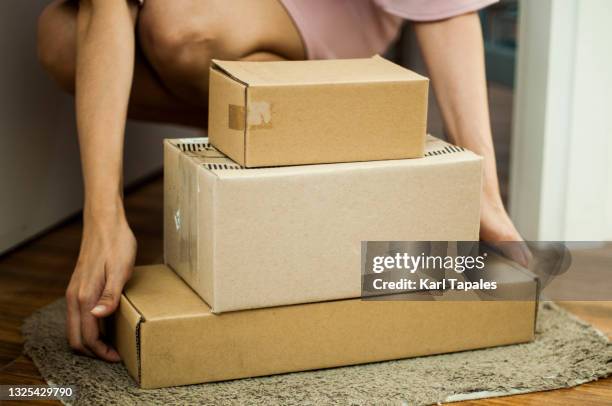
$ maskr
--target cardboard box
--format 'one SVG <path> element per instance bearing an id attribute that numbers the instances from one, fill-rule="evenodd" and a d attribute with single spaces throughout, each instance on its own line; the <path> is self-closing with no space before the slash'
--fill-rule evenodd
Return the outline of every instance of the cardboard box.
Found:
<path id="1" fill-rule="evenodd" d="M 536 300 L 537 284 L 533 277 L 499 262 L 506 274 L 511 276 L 507 284 L 530 293 L 531 301 L 462 301 L 461 296 L 470 297 L 458 290 L 454 301 L 364 301 L 356 299 L 233 312 L 217 315 L 170 269 L 162 265 L 139 267 L 126 287 L 111 329 L 111 336 L 129 372 L 143 388 L 154 388 L 216 381 L 332 367 L 481 348 L 529 341 L 533 339 L 537 305 Z"/>
<path id="2" fill-rule="evenodd" d="M 256 167 L 411 158 L 422 157 L 426 128 L 428 90 L 428 79 L 380 57 L 363 59 L 263 62 L 213 61 L 210 72 L 209 107 L 209 138 L 214 146 L 243 167 Z"/>
<path id="3" fill-rule="evenodd" d="M 360 297 L 361 241 L 471 241 L 479 239 L 479 216 L 481 188 L 481 156 L 431 137 L 427 141 L 426 158 L 251 169 L 242 169 L 208 144 L 206 139 L 166 140 L 164 144 L 164 260 L 217 312 Z"/>

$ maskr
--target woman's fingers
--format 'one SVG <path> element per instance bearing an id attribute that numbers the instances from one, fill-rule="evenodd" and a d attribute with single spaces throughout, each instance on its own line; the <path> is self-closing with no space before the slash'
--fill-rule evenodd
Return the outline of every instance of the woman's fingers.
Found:
<path id="1" fill-rule="evenodd" d="M 531 264 L 533 259 L 533 255 L 526 242 L 521 240 L 518 244 L 522 253 L 523 258 L 523 262 L 518 262 L 526 268 L 529 268 L 530 264 Z"/>
<path id="2" fill-rule="evenodd" d="M 98 321 L 90 312 L 93 306 L 98 299 L 101 288 L 101 284 L 96 281 L 80 278 L 83 272 L 82 266 L 77 266 L 70 284 L 66 292 L 67 310 L 67 336 L 71 348 L 84 355 L 101 358 L 107 361 L 115 362 L 120 360 L 118 353 L 111 347 L 104 343 L 100 338 L 100 330 L 98 325 Z"/>
<path id="3" fill-rule="evenodd" d="M 500 242 L 487 242 L 488 245 L 498 251 L 498 253 L 511 260 L 526 268 L 529 268 L 529 265 L 532 259 L 532 255 L 527 244 L 523 241 L 502 241 Z"/>
<path id="4" fill-rule="evenodd" d="M 80 309 L 76 291 L 69 287 L 66 292 L 67 313 L 66 316 L 66 332 L 69 344 L 69 346 L 75 351 L 87 355 L 93 356 L 93 354 L 84 346 L 81 334 Z"/>
<path id="5" fill-rule="evenodd" d="M 116 350 L 102 341 L 98 324 L 98 319 L 92 315 L 90 311 L 82 309 L 80 316 L 82 340 L 85 347 L 88 350 L 96 356 L 104 360 L 112 362 L 116 362 L 120 361 L 120 357 Z"/>
<path id="6" fill-rule="evenodd" d="M 71 347 L 81 353 L 113 362 L 119 361 L 120 357 L 116 350 L 102 340 L 100 322 L 102 318 L 109 316 L 117 309 L 123 287 L 131 274 L 137 247 L 136 241 L 124 217 L 102 221 L 90 219 L 84 228 L 79 257 L 66 296 L 68 306 L 67 313 L 67 334 Z"/>
<path id="7" fill-rule="evenodd" d="M 104 288 L 95 306 L 91 310 L 91 314 L 99 318 L 106 317 L 114 313 L 118 306 L 123 288 L 123 287 L 129 276 L 130 270 L 126 269 L 121 272 L 112 272 L 114 273 L 107 272 L 107 276 Z"/>

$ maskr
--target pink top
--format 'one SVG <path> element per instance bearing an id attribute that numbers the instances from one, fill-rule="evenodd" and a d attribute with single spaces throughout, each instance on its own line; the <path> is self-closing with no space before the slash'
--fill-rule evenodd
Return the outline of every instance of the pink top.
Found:
<path id="1" fill-rule="evenodd" d="M 398 33 L 404 19 L 416 21 L 430 21 L 439 20 L 474 11 L 494 3 L 499 0 L 281 0 L 300 32 L 309 59 L 326 59 L 367 57 L 385 52 Z"/>

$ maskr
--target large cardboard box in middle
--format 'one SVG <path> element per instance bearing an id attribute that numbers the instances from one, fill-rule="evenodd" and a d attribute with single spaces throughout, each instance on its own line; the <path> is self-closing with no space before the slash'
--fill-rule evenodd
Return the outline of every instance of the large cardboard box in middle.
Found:
<path id="1" fill-rule="evenodd" d="M 246 309 L 359 297 L 361 293 L 361 241 L 370 240 L 399 241 L 478 240 L 481 179 L 481 157 L 429 136 L 424 158 L 413 159 L 251 169 L 243 169 L 209 145 L 206 138 L 165 141 L 164 242 L 165 261 L 205 300 L 216 313 Z"/>

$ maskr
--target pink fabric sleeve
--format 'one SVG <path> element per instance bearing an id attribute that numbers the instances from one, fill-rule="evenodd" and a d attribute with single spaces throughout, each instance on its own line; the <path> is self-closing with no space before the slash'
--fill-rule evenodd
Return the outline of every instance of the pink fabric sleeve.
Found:
<path id="1" fill-rule="evenodd" d="M 402 18 L 414 21 L 431 21 L 440 20 L 478 10 L 498 1 L 499 0 L 374 0 L 377 5 L 387 12 Z"/>

